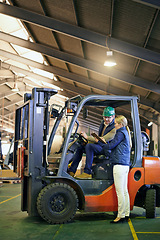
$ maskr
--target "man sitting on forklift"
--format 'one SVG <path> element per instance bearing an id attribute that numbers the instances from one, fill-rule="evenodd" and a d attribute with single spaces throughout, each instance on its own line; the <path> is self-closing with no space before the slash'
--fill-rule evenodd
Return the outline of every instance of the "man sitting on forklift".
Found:
<path id="1" fill-rule="evenodd" d="M 95 139 L 93 136 L 87 136 L 86 132 L 81 132 L 81 135 L 91 143 L 87 143 L 84 147 L 82 145 L 78 147 L 74 156 L 72 160 L 72 163 L 69 169 L 68 168 L 68 172 L 73 178 L 75 174 L 80 161 L 84 152 L 86 153 L 86 161 L 85 165 L 84 172 L 76 177 L 76 178 L 85 179 L 91 179 L 92 177 L 92 169 L 91 171 L 93 160 L 94 154 L 98 155 L 102 155 L 103 146 L 106 145 L 99 140 L 97 143 Z M 111 141 L 114 137 L 116 133 L 115 125 L 114 121 L 115 117 L 115 109 L 109 106 L 104 109 L 103 114 L 103 120 L 100 125 L 99 130 L 98 136 L 103 137 L 106 143 L 107 142 Z"/>

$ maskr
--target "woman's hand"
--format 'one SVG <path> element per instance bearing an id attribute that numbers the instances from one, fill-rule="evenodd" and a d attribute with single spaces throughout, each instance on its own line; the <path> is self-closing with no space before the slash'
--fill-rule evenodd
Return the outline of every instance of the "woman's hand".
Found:
<path id="1" fill-rule="evenodd" d="M 106 142 L 106 141 L 102 136 L 101 138 L 102 140 Z"/>

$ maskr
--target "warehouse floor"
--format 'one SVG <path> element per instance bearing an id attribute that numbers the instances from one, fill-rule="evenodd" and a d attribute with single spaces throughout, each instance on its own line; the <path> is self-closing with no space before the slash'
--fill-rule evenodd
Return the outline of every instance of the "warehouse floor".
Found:
<path id="1" fill-rule="evenodd" d="M 128 240 L 133 239 L 138 240 L 153 239 L 151 240 L 160 239 L 160 208 L 157 208 L 157 214 L 155 219 L 145 219 L 145 210 L 135 207 L 131 214 L 131 220 L 127 223 L 119 224 L 115 225 L 109 223 L 113 218 L 113 213 L 77 213 L 75 218 L 73 222 L 68 224 L 54 225 L 50 225 L 44 221 L 39 217 L 28 217 L 27 212 L 21 212 L 21 199 L 20 195 L 21 189 L 21 184 L 13 184 L 5 183 L 0 189 L 0 239 L 3 240 L 71 240 L 97 240 L 102 239 L 112 240 L 119 239 Z"/>

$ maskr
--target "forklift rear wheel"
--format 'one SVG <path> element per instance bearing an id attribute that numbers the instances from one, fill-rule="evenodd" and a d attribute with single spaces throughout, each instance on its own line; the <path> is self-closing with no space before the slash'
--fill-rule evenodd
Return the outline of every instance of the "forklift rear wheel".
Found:
<path id="1" fill-rule="evenodd" d="M 155 218 L 156 214 L 156 190 L 154 189 L 148 189 L 146 193 L 145 204 L 146 214 L 146 218 Z"/>
<path id="2" fill-rule="evenodd" d="M 78 198 L 76 193 L 73 188 L 68 185 L 64 183 L 53 183 L 49 185 L 48 185 L 41 190 L 38 196 L 37 201 L 37 206 L 38 212 L 42 218 L 46 221 L 51 224 L 60 224 L 68 222 L 70 222 L 73 218 L 76 212 L 78 205 Z"/>

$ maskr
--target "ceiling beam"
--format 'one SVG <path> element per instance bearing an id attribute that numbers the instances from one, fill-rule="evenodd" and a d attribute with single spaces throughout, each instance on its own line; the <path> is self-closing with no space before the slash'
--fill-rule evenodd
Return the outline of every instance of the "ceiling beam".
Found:
<path id="1" fill-rule="evenodd" d="M 23 86 L 25 87 L 20 87 L 19 90 L 19 92 L 17 92 L 11 91 L 11 90 L 4 93 L 1 93 L 0 96 L 0 100 L 6 97 L 8 97 L 19 93 L 20 92 L 30 90 L 31 88 L 27 86 Z"/>
<path id="2" fill-rule="evenodd" d="M 94 32 L 84 28 L 66 23 L 55 19 L 32 12 L 19 7 L 8 5 L 9 4 L 0 3 L 0 12 L 2 13 L 19 19 L 51 30 L 54 31 L 70 36 L 74 38 L 88 42 L 102 47 L 107 47 L 115 51 L 120 52 L 129 56 L 130 56 L 158 65 L 160 65 L 160 54 L 152 51 L 123 41 Z"/>
<path id="3" fill-rule="evenodd" d="M 0 55 L 5 55 L 9 58 L 16 61 L 27 64 L 28 65 L 39 68 L 43 70 L 48 71 L 52 73 L 56 73 L 56 75 L 72 80 L 75 82 L 83 84 L 86 86 L 103 91 L 102 95 L 107 93 L 106 92 L 111 94 L 118 95 L 130 95 L 132 94 L 128 92 L 118 88 L 110 86 L 107 86 L 107 89 L 104 88 L 104 83 L 102 82 L 87 78 L 67 71 L 56 67 L 51 66 L 47 66 L 25 58 L 9 52 L 2 50 L 0 50 Z M 30 72 L 21 68 L 11 65 L 2 62 L 2 67 L 9 68 L 20 73 L 22 73 L 26 75 L 27 76 L 33 77 L 38 80 L 45 82 L 46 81 L 47 82 L 55 85 L 62 89 L 70 89 L 72 85 L 70 83 L 62 82 L 58 81 L 56 82 L 48 78 L 45 78 L 37 74 L 33 73 Z M 143 97 L 140 98 L 140 103 L 144 105 L 148 106 L 154 109 L 159 112 L 160 112 L 160 106 L 154 102 L 152 102 L 148 100 Z M 84 89 L 84 91 L 82 91 L 83 95 L 87 95 Z M 87 90 L 90 94 L 92 93 Z M 74 90 L 74 92 L 76 88 L 75 86 Z M 11 81 L 13 80 L 8 80 Z"/>
<path id="4" fill-rule="evenodd" d="M 25 75 L 25 77 L 31 77 L 39 81 L 45 82 L 45 81 L 49 83 L 53 84 L 56 83 L 55 81 L 49 78 L 34 73 L 19 67 L 13 65 L 7 64 L 9 63 L 2 62 L 2 67 L 8 69 L 6 68 L 10 68 L 11 71 L 12 69 L 12 71 L 21 73 Z M 24 92 L 25 90 L 25 85 L 24 87 Z M 56 84 L 55 84 L 55 88 L 56 88 Z"/>
<path id="5" fill-rule="evenodd" d="M 145 49 L 147 45 L 153 29 L 155 25 L 155 23 L 157 20 L 159 14 L 159 10 L 156 10 L 151 22 L 148 27 L 148 32 L 147 32 L 145 40 L 143 44 L 143 46 Z M 133 75 L 136 75 L 136 73 L 140 64 L 140 59 L 137 59 L 133 73 Z"/>
<path id="6" fill-rule="evenodd" d="M 14 119 L 9 118 L 5 116 L 3 116 L 3 120 L 10 122 L 13 124 L 14 124 Z M 2 114 L 0 117 L 0 121 L 2 121 Z"/>
<path id="7" fill-rule="evenodd" d="M 4 93 L 1 93 L 0 96 L 0 100 L 6 97 L 8 97 L 16 94 L 18 92 L 12 92 L 11 90 Z"/>
<path id="8" fill-rule="evenodd" d="M 78 87 L 78 88 L 73 85 L 67 83 L 67 87 L 70 89 L 65 91 L 70 92 L 72 92 L 74 97 L 76 95 L 74 94 L 79 94 L 84 95 L 84 93 L 84 91 L 87 96 L 88 95 L 90 94 L 89 90 L 88 93 L 86 89 L 85 92 L 84 89 Z M 127 112 L 130 112 L 130 109 L 122 108 L 124 109 L 120 108 L 119 109 L 118 111 L 117 109 L 117 113 L 119 114 L 123 112 L 125 112 L 125 116 L 127 114 L 128 119 L 129 117 L 129 116 Z M 151 119 L 152 116 L 153 118 L 153 114 L 148 115 L 148 120 L 146 121 L 146 123 L 141 122 L 141 124 L 145 126 L 145 128 L 148 122 L 147 122 L 148 121 L 152 121 L 156 123 L 156 119 Z M 95 116 L 97 116 L 97 115 L 101 116 L 102 112 L 99 108 L 96 108 Z M 143 112 L 141 111 L 140 117 L 143 118 L 144 118 L 144 115 L 145 117 L 147 111 L 143 111 Z M 4 115 L 4 116 L 8 116 L 13 114 L 13 111 L 10 111 L 5 114 Z M 90 109 L 89 108 L 89 112 L 91 112 L 94 110 Z M 69 94 L 68 97 L 70 97 Z M 93 112 L 92 115 L 94 115 Z M 62 94 L 63 96 L 63 91 Z M 146 120 L 146 117 L 145 118 Z"/>
<path id="9" fill-rule="evenodd" d="M 134 0 L 132 1 L 136 2 L 152 7 L 158 9 L 160 9 L 160 1 L 158 0 Z"/>
<path id="10" fill-rule="evenodd" d="M 11 71 L 3 69 L 0 69 L 0 79 L 9 78 L 14 77 L 14 75 Z M 1 81 L 0 80 L 0 82 L 1 82 Z"/>
<path id="11" fill-rule="evenodd" d="M 84 84 L 90 87 L 96 88 L 100 87 L 99 88 L 104 90 L 104 83 L 100 82 L 95 81 L 97 80 L 89 79 L 87 78 L 77 74 L 69 72 L 63 69 L 53 66 L 48 66 L 37 62 L 32 60 L 27 59 L 16 54 L 11 53 L 0 49 L 0 56 L 7 56 L 7 58 L 14 60 L 18 62 L 23 63 L 27 65 L 29 65 L 33 67 L 53 73 L 58 76 L 66 78 L 74 81 L 77 82 Z M 0 35 L 1 37 L 1 32 Z"/>
<path id="12" fill-rule="evenodd" d="M 5 103 L 4 108 L 8 108 L 11 107 L 16 104 L 22 104 L 20 103 L 24 102 L 23 98 L 22 100 L 18 100 L 12 101 L 8 104 L 6 104 Z M 4 107 L 0 107 L 0 110 L 4 109 L 2 108 Z"/>
<path id="13" fill-rule="evenodd" d="M 74 87 L 76 86 L 67 83 L 67 85 L 65 82 L 64 88 L 69 92 L 73 92 L 75 94 L 79 94 L 83 96 L 85 95 L 89 95 L 90 93 L 90 92 L 79 87 Z M 144 110 L 142 111 L 144 112 L 140 111 L 140 117 L 143 118 L 147 119 L 145 126 L 148 124 L 148 121 L 152 121 L 156 123 L 157 125 L 157 119 L 156 115 L 146 110 Z M 119 107 L 119 112 L 125 111 L 125 113 L 128 112 L 130 112 L 130 109 L 125 106 L 126 107 Z M 101 111 L 98 109 L 96 109 L 96 113 L 99 114 L 101 114 Z M 94 94 L 93 92 L 92 94 Z M 119 93 L 118 95 L 120 95 Z"/>
<path id="14" fill-rule="evenodd" d="M 56 58 L 62 61 L 67 62 L 88 70 L 113 78 L 121 81 L 127 83 L 155 92 L 159 94 L 160 92 L 160 86 L 153 82 L 137 77 L 121 71 L 115 69 L 109 69 L 94 61 L 89 60 L 74 56 L 65 52 L 60 51 L 44 45 L 27 41 L 16 37 L 11 36 L 11 35 L 0 32 L 0 39 L 9 42 L 17 44 L 17 45 L 31 49 L 35 51 L 41 52 L 41 53 L 51 57 Z M 88 79 L 89 84 L 90 84 L 90 80 Z"/>
<path id="15" fill-rule="evenodd" d="M 7 83 L 11 83 L 9 82 L 13 83 L 18 82 L 23 82 L 24 78 L 25 77 L 22 77 L 18 78 L 18 76 L 15 80 L 15 76 L 14 78 L 8 78 L 1 80 L 0 81 L 0 86 L 6 84 Z"/>
<path id="16" fill-rule="evenodd" d="M 141 104 L 149 107 L 155 110 L 160 113 L 160 107 L 159 103 L 153 102 L 149 100 L 142 96 L 141 95 L 139 99 L 139 103 L 141 103 Z M 130 96 L 128 95 L 133 95 L 130 91 L 130 93 L 119 88 L 114 87 L 112 86 L 108 86 L 106 91 L 109 93 L 116 95 L 126 95 Z"/>
<path id="17" fill-rule="evenodd" d="M 7 118 L 6 119 L 8 120 L 2 119 L 0 116 L 0 122 L 3 122 L 8 124 L 9 125 L 15 126 L 14 125 L 14 123 L 9 120 L 11 119 Z"/>

